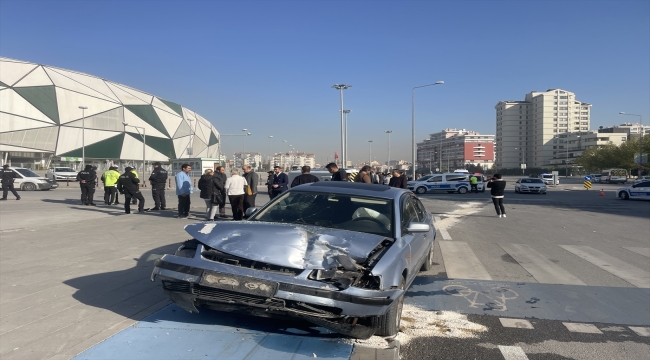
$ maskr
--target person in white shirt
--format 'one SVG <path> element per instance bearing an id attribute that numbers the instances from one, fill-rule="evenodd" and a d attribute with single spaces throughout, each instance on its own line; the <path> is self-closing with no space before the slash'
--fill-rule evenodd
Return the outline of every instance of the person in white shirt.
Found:
<path id="1" fill-rule="evenodd" d="M 245 178 L 241 177 L 239 169 L 233 168 L 231 174 L 232 176 L 226 180 L 225 187 L 226 193 L 228 196 L 231 206 L 234 220 L 242 220 L 244 212 L 243 207 L 245 188 L 248 184 Z"/>

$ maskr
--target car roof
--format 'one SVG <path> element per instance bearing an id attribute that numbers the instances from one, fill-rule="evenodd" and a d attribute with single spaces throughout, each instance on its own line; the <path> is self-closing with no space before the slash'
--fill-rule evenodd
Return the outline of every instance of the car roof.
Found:
<path id="1" fill-rule="evenodd" d="M 293 188 L 289 191 L 320 192 L 325 192 L 349 195 L 354 195 L 390 199 L 398 198 L 404 193 L 411 193 L 409 190 L 387 186 L 388 185 L 374 184 L 358 183 L 335 181 L 319 181 L 319 182 L 304 184 Z"/>

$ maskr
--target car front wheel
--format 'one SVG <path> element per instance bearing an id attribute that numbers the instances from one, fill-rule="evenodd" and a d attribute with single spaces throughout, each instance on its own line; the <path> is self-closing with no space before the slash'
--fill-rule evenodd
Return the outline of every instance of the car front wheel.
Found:
<path id="1" fill-rule="evenodd" d="M 622 190 L 619 194 L 619 198 L 623 199 L 624 200 L 628 200 L 629 198 L 629 194 L 627 192 L 623 191 Z"/>
<path id="2" fill-rule="evenodd" d="M 403 295 L 393 303 L 389 309 L 386 314 L 375 318 L 377 322 L 376 324 L 377 330 L 375 335 L 386 337 L 395 335 L 399 332 L 399 328 L 401 319 L 404 297 Z M 405 287 L 405 281 L 406 281 L 403 277 L 399 288 L 403 290 Z"/>
<path id="3" fill-rule="evenodd" d="M 426 193 L 426 188 L 424 187 L 419 187 L 416 189 L 416 193 L 418 194 L 422 194 Z"/>
<path id="4" fill-rule="evenodd" d="M 35 184 L 31 183 L 26 183 L 23 185 L 23 189 L 26 191 L 33 191 L 37 188 Z"/>
<path id="5" fill-rule="evenodd" d="M 434 247 L 432 242 L 430 250 L 425 261 L 422 265 L 420 271 L 428 271 L 432 269 L 433 265 L 433 251 Z"/>
<path id="6" fill-rule="evenodd" d="M 468 191 L 469 190 L 465 187 L 461 187 L 458 189 L 458 193 L 463 194 L 467 193 Z"/>

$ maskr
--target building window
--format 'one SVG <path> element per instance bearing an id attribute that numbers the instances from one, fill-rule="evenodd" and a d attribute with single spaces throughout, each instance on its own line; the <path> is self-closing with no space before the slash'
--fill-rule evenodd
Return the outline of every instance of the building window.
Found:
<path id="1" fill-rule="evenodd" d="M 560 96 L 560 99 L 568 99 L 568 97 L 566 96 Z"/>

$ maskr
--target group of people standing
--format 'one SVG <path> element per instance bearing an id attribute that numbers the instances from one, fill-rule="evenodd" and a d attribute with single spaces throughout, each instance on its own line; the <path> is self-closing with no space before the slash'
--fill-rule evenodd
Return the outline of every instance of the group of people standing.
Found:
<path id="1" fill-rule="evenodd" d="M 395 169 L 389 174 L 375 174 L 370 166 L 366 165 L 361 168 L 352 181 L 360 183 L 379 184 L 389 185 L 391 187 L 402 188 L 406 190 L 408 178 L 399 170 Z M 326 167 L 332 175 L 331 181 L 349 181 L 348 175 L 344 169 L 339 169 L 337 164 L 333 163 L 329 163 Z"/>
<path id="2" fill-rule="evenodd" d="M 258 176 L 249 165 L 244 165 L 242 168 L 243 175 L 240 170 L 235 168 L 231 170 L 231 177 L 228 178 L 225 173 L 225 167 L 218 166 L 214 172 L 212 169 L 205 170 L 198 183 L 198 188 L 200 191 L 200 197 L 205 201 L 206 207 L 206 221 L 213 221 L 217 219 L 217 209 L 219 212 L 219 217 L 223 218 L 227 217 L 225 213 L 226 196 L 231 205 L 234 220 L 242 220 L 247 209 L 255 206 L 255 199 L 257 194 Z M 181 214 L 179 209 L 179 217 L 186 217 L 187 213 Z"/>

